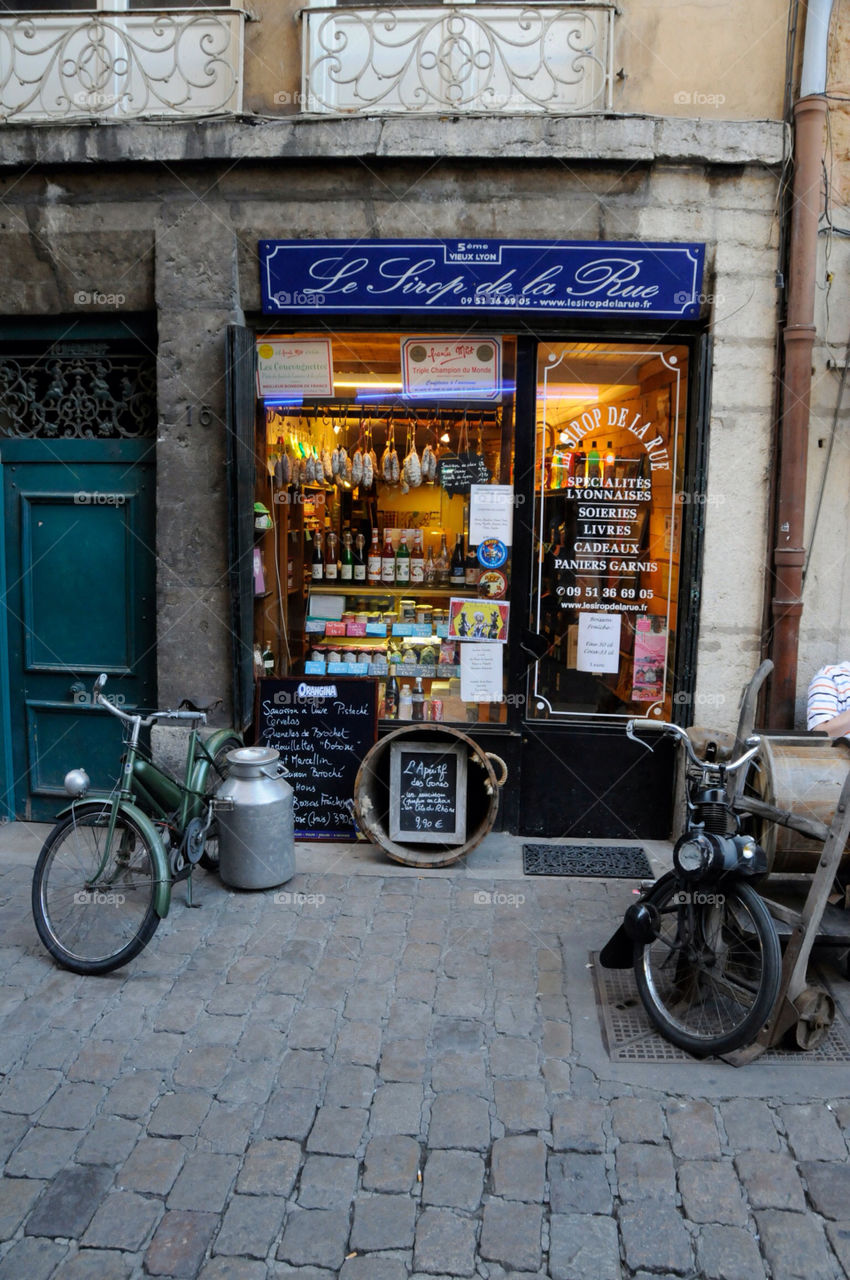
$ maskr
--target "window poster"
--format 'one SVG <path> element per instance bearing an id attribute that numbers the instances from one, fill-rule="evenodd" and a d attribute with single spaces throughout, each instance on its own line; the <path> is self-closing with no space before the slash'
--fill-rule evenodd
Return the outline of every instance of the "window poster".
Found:
<path id="1" fill-rule="evenodd" d="M 503 650 L 495 645 L 479 645 L 462 643 L 460 647 L 460 698 L 466 702 L 483 702 L 500 701 L 503 695 Z"/>
<path id="2" fill-rule="evenodd" d="M 412 397 L 440 396 L 467 399 L 497 400 L 501 395 L 501 368 L 502 346 L 500 338 L 422 336 L 401 339 L 402 376 L 404 395 Z"/>
<path id="3" fill-rule="evenodd" d="M 512 528 L 514 501 L 514 490 L 512 485 L 502 484 L 479 485 L 473 484 L 470 488 L 469 544 L 476 547 L 486 542 L 502 544 L 505 549 L 512 546 Z M 491 566 L 499 568 L 503 560 Z"/>
<path id="4" fill-rule="evenodd" d="M 657 616 L 644 616 L 637 619 L 635 627 L 632 699 L 638 702 L 654 702 L 663 697 L 667 642 L 667 631 L 664 618 Z"/>
<path id="5" fill-rule="evenodd" d="M 483 642 L 497 642 L 503 644 L 507 642 L 509 605 L 505 602 L 496 602 L 477 598 L 473 600 L 452 598 L 450 602 L 449 629 L 449 638 Z"/>
<path id="6" fill-rule="evenodd" d="M 266 399 L 277 397 L 330 397 L 334 394 L 333 379 L 332 344 L 330 338 L 296 339 L 263 338 L 257 341 L 257 384 L 259 397 Z"/>
<path id="7" fill-rule="evenodd" d="M 584 612 L 580 615 L 578 625 L 577 657 L 576 666 L 578 670 L 589 672 L 616 673 L 619 668 L 620 655 L 619 651 L 621 619 L 619 614 L 591 613 Z"/>

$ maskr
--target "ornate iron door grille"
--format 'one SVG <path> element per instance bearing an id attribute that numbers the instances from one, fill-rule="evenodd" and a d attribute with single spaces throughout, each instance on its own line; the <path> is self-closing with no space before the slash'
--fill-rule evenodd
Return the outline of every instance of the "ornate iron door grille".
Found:
<path id="1" fill-rule="evenodd" d="M 155 363 L 147 356 L 120 355 L 111 351 L 107 344 L 56 345 L 47 354 L 26 353 L 0 357 L 0 438 L 31 439 L 93 439 L 153 437 L 157 428 Z"/>

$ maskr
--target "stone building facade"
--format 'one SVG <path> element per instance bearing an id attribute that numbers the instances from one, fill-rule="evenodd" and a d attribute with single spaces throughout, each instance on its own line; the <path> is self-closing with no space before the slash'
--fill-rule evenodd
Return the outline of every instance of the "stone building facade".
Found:
<path id="1" fill-rule="evenodd" d="M 777 329 L 781 307 L 781 190 L 789 159 L 789 129 L 782 116 L 787 11 L 777 0 L 748 7 L 748 31 L 718 22 L 717 6 L 696 7 L 695 23 L 684 23 L 676 5 L 628 6 L 614 17 L 608 104 L 571 113 L 544 110 L 486 111 L 479 106 L 425 111 L 311 112 L 303 94 L 296 20 L 286 7 L 266 3 L 244 28 L 242 104 L 195 118 L 9 118 L 0 128 L 0 251 L 9 268 L 2 298 L 2 335 L 11 353 L 24 334 L 93 342 L 126 332 L 155 359 L 155 685 L 161 705 L 193 692 L 233 699 L 232 614 L 228 554 L 226 327 L 237 323 L 263 331 L 257 245 L 267 239 L 485 238 L 541 241 L 698 242 L 706 246 L 699 317 L 689 325 L 693 361 L 709 352 L 694 391 L 693 423 L 702 415 L 702 488 L 682 496 L 683 516 L 696 532 L 694 562 L 682 566 L 694 619 L 693 652 L 679 684 L 679 714 L 687 720 L 734 728 L 738 694 L 763 655 L 776 403 Z M 800 667 L 802 680 L 844 633 L 846 562 L 840 562 L 842 592 L 835 592 L 836 555 L 822 550 L 843 539 L 843 518 L 829 497 L 846 471 L 848 451 L 838 448 L 807 588 Z M 9 781 L 20 772 L 6 743 L 7 809 L 24 810 Z M 832 374 L 815 396 L 818 416 L 828 415 L 835 380 Z M 835 306 L 819 360 L 842 339 Z M 822 454 L 813 431 L 811 473 Z M 6 680 L 15 663 L 6 644 Z M 833 240 L 833 264 L 844 246 Z"/>

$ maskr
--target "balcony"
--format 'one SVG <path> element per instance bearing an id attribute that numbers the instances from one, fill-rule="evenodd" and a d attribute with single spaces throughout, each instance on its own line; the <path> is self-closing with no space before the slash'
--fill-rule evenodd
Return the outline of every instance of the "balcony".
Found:
<path id="1" fill-rule="evenodd" d="M 425 4 L 392 8 L 345 4 L 338 7 L 320 5 L 303 10 L 303 111 L 338 116 L 388 114 L 568 114 L 604 111 L 611 108 L 614 4 L 576 4 L 566 7 L 545 2 L 527 7 L 509 3 Z"/>
<path id="2" fill-rule="evenodd" d="M 20 123 L 176 118 L 238 113 L 241 109 L 244 13 L 238 9 L 216 8 L 159 12 L 56 12 L 0 15 L 0 121 Z"/>

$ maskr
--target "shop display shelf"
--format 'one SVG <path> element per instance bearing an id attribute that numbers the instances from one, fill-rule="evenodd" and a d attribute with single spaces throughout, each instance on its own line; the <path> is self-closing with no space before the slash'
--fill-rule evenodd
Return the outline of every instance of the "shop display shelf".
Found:
<path id="1" fill-rule="evenodd" d="M 310 582 L 309 590 L 317 594 L 354 596 L 371 598 L 404 595 L 416 598 L 435 596 L 448 599 L 453 595 L 464 594 L 465 584 L 443 587 L 430 585 L 392 584 L 373 585 L 350 581 L 328 582 Z"/>

